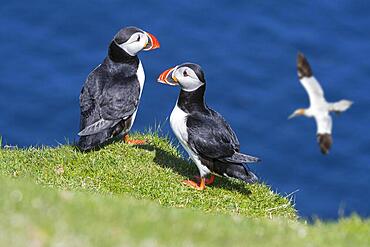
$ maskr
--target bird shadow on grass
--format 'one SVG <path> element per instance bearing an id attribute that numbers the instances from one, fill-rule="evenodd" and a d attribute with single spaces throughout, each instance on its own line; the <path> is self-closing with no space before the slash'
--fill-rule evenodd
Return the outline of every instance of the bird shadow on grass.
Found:
<path id="1" fill-rule="evenodd" d="M 195 164 L 191 163 L 191 164 L 183 159 L 175 156 L 168 152 L 160 148 L 153 145 L 147 144 L 142 145 L 135 145 L 135 147 L 145 150 L 150 151 L 155 151 L 155 157 L 153 161 L 161 167 L 165 168 L 169 168 L 180 175 L 185 177 L 188 179 L 194 180 L 195 175 L 199 175 L 199 171 L 197 169 Z M 225 178 L 216 177 L 215 182 L 208 187 L 215 187 L 227 189 L 231 191 L 236 191 L 242 194 L 250 195 L 253 193 L 249 189 L 245 187 L 245 184 L 238 182 L 233 181 L 229 179 Z"/>

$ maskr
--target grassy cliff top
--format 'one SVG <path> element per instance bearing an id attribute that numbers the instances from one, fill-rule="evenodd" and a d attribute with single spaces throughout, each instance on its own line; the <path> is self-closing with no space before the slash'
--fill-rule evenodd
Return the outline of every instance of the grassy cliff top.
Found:
<path id="1" fill-rule="evenodd" d="M 81 153 L 69 146 L 54 148 L 0 149 L 0 246 L 226 246 L 311 246 L 370 246 L 370 221 L 355 216 L 335 223 L 316 222 L 313 226 L 297 220 L 296 212 L 289 200 L 274 193 L 264 184 L 248 185 L 241 182 L 218 178 L 215 185 L 203 191 L 197 191 L 181 184 L 181 180 L 192 177 L 198 172 L 194 165 L 182 159 L 179 153 L 167 139 L 151 134 L 135 136 L 148 139 L 148 146 L 132 146 L 121 143 L 116 143 L 96 152 Z"/>
<path id="2" fill-rule="evenodd" d="M 213 213 L 236 214 L 255 218 L 266 217 L 282 217 L 290 219 L 296 219 L 296 211 L 288 199 L 274 193 L 264 184 L 247 185 L 241 182 L 224 178 L 216 178 L 215 184 L 207 187 L 205 191 L 197 191 L 182 184 L 182 180 L 198 175 L 195 165 L 183 159 L 175 147 L 166 138 L 162 138 L 155 134 L 138 135 L 136 137 L 147 139 L 148 144 L 143 146 L 133 146 L 118 142 L 108 146 L 96 152 L 82 153 L 69 146 L 61 146 L 57 148 L 0 149 L 0 174 L 16 178 L 20 177 L 25 178 L 45 186 L 73 191 L 87 191 L 102 194 L 111 194 L 119 196 L 130 196 L 137 199 L 145 199 L 152 200 L 163 206 L 182 208 L 191 208 Z"/>
<path id="3" fill-rule="evenodd" d="M 352 246 L 361 247 L 370 246 L 370 221 L 354 217 L 347 219 L 342 219 L 337 223 L 327 223 L 317 222 L 313 225 L 281 218 L 269 219 L 264 218 L 260 219 L 251 218 L 238 215 L 230 215 L 215 213 L 205 213 L 199 210 L 170 208 L 166 208 L 147 200 L 138 200 L 131 197 L 121 196 L 113 196 L 82 192 L 74 192 L 42 187 L 31 182 L 0 177 L 0 246 L 95 246 L 247 246 L 263 247 L 272 246 L 296 247 L 303 246 Z"/>

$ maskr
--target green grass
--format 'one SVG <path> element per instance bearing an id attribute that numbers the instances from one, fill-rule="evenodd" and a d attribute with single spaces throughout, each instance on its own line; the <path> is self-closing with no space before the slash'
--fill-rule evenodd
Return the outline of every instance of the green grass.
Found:
<path id="1" fill-rule="evenodd" d="M 84 153 L 79 152 L 70 146 L 63 146 L 56 148 L 4 149 L 0 150 L 0 173 L 7 176 L 28 178 L 40 184 L 61 189 L 84 191 L 106 194 L 120 194 L 130 195 L 137 199 L 150 199 L 162 205 L 172 207 L 198 209 L 209 212 L 220 212 L 230 214 L 238 214 L 251 217 L 284 217 L 292 219 L 296 219 L 296 212 L 289 200 L 274 193 L 265 185 L 261 184 L 247 185 L 242 182 L 226 179 L 218 178 L 215 184 L 202 191 L 197 191 L 182 184 L 182 180 L 198 175 L 195 165 L 183 160 L 176 148 L 171 145 L 168 139 L 159 137 L 155 134 L 149 134 L 144 136 L 136 135 L 136 137 L 148 139 L 148 145 L 140 146 L 133 146 L 118 142 L 96 152 Z"/>
<path id="2" fill-rule="evenodd" d="M 70 192 L 42 187 L 29 182 L 0 177 L 0 246 L 149 246 L 287 246 L 337 246 L 370 246 L 370 220 L 364 221 L 357 217 L 341 220 L 337 223 L 326 223 L 318 222 L 313 225 L 308 225 L 301 222 L 277 218 L 270 220 L 265 218 L 255 219 L 239 215 L 229 215 L 217 213 L 205 213 L 199 210 L 167 208 L 146 200 L 138 200 L 128 196 L 113 196 L 82 192 Z"/>
<path id="3" fill-rule="evenodd" d="M 133 146 L 120 143 L 113 144 L 97 152 L 81 153 L 70 146 L 62 146 L 55 148 L 0 149 L 0 246 L 192 246 L 288 246 L 370 246 L 370 221 L 355 216 L 332 223 L 317 222 L 313 225 L 309 225 L 297 219 L 296 211 L 288 199 L 272 192 L 269 187 L 263 184 L 247 185 L 239 181 L 217 178 L 216 184 L 203 191 L 197 191 L 180 183 L 181 180 L 197 175 L 197 170 L 193 164 L 182 159 L 176 148 L 171 145 L 168 139 L 159 137 L 155 134 L 135 135 L 147 139 L 148 144 L 143 146 Z"/>

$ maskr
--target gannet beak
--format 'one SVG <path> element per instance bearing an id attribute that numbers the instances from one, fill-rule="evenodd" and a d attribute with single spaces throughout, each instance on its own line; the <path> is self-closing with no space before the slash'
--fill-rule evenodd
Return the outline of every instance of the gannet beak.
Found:
<path id="1" fill-rule="evenodd" d="M 148 37 L 148 41 L 145 45 L 143 50 L 145 51 L 152 50 L 156 49 L 160 47 L 160 43 L 159 42 L 155 36 L 147 32 L 145 32 L 146 36 Z"/>
<path id="2" fill-rule="evenodd" d="M 177 79 L 174 75 L 173 72 L 175 71 L 176 67 L 165 70 L 158 78 L 157 81 L 161 83 L 170 85 L 174 86 L 178 84 L 178 80 Z"/>
<path id="3" fill-rule="evenodd" d="M 289 119 L 296 117 L 296 116 L 305 115 L 305 109 L 298 109 L 292 113 L 288 118 Z"/>
<path id="4" fill-rule="evenodd" d="M 295 113 L 291 114 L 288 118 L 289 119 L 291 119 L 295 117 L 297 115 Z"/>

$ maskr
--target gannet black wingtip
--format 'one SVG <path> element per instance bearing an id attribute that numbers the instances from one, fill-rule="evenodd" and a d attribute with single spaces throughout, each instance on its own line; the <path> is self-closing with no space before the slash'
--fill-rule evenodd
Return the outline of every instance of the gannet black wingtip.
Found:
<path id="1" fill-rule="evenodd" d="M 311 77 L 313 74 L 312 75 L 312 70 L 308 61 L 302 52 L 298 52 L 297 59 L 297 69 L 299 78 L 307 77 Z"/>
<path id="2" fill-rule="evenodd" d="M 325 155 L 329 154 L 330 149 L 332 145 L 332 138 L 331 134 L 318 134 L 317 136 L 317 140 L 319 144 L 321 152 Z"/>

